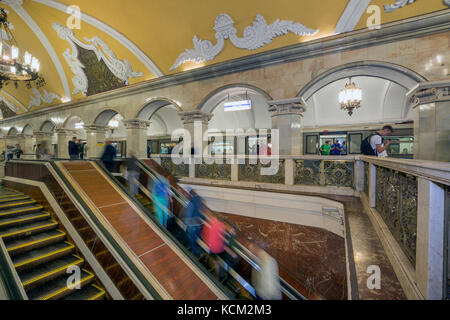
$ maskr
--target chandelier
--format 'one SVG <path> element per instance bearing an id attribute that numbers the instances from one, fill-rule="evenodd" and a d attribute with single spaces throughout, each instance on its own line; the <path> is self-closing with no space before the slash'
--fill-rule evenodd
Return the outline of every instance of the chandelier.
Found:
<path id="1" fill-rule="evenodd" d="M 40 66 L 40 63 L 38 59 L 27 52 L 23 55 L 23 59 L 20 59 L 19 54 L 19 49 L 16 41 L 10 30 L 10 24 L 7 20 L 7 10 L 0 8 L 0 89 L 12 81 L 17 89 L 19 81 L 25 82 L 27 88 L 31 88 L 31 81 L 35 83 L 36 87 L 41 87 L 45 84 L 45 80 L 38 74 Z"/>
<path id="2" fill-rule="evenodd" d="M 362 90 L 353 83 L 350 78 L 348 83 L 345 85 L 345 89 L 341 90 L 339 94 L 339 102 L 341 106 L 341 110 L 346 110 L 351 117 L 354 109 L 359 109 L 361 104 L 362 98 Z"/>
<path id="3" fill-rule="evenodd" d="M 114 119 L 111 119 L 108 124 L 109 129 L 110 129 L 112 134 L 114 134 L 115 129 L 117 129 L 119 125 L 119 124 L 118 120 Z"/>

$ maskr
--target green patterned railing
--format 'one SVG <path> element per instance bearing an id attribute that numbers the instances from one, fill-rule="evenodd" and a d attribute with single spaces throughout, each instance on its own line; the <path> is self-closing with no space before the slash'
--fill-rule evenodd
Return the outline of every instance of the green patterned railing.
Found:
<path id="1" fill-rule="evenodd" d="M 294 184 L 299 185 L 321 185 L 321 160 L 295 160 L 294 177 Z"/>
<path id="2" fill-rule="evenodd" d="M 200 178 L 220 180 L 231 180 L 231 165 L 226 163 L 219 164 L 214 162 L 211 164 L 203 163 L 199 164 L 195 164 L 195 177 Z"/>
<path id="3" fill-rule="evenodd" d="M 417 177 L 383 167 L 376 166 L 376 208 L 396 240 L 410 261 L 415 265 L 416 255 L 417 217 L 418 186 Z"/>
<path id="4" fill-rule="evenodd" d="M 180 160 L 180 164 L 175 164 L 170 157 L 162 157 L 161 160 L 161 166 L 163 167 L 174 176 L 183 177 L 189 177 L 189 164 L 181 162 Z"/>
<path id="5" fill-rule="evenodd" d="M 364 163 L 364 194 L 365 192 L 366 196 L 369 196 L 369 185 L 368 181 L 369 175 L 369 163 L 365 162 Z"/>
<path id="6" fill-rule="evenodd" d="M 272 175 L 262 175 L 261 172 L 264 167 L 269 168 L 271 164 L 263 164 L 259 160 L 255 163 L 248 159 L 246 159 L 244 164 L 238 164 L 238 181 L 246 181 L 268 183 L 273 183 L 284 184 L 285 180 L 284 173 L 285 175 L 285 170 L 284 166 L 285 162 L 282 158 L 279 161 L 278 169 L 276 173 Z"/>

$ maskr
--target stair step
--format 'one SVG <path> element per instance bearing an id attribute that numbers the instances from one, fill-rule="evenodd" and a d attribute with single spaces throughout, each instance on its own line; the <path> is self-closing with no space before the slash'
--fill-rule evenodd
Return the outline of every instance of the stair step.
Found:
<path id="1" fill-rule="evenodd" d="M 20 192 L 14 192 L 9 193 L 0 193 L 0 199 L 8 198 L 12 197 L 23 196 L 24 194 Z"/>
<path id="2" fill-rule="evenodd" d="M 46 262 L 68 255 L 74 251 L 74 245 L 68 242 L 64 241 L 41 248 L 40 248 L 12 257 L 12 261 L 17 271 L 20 271 L 31 268 Z"/>
<path id="3" fill-rule="evenodd" d="M 32 289 L 36 286 L 54 279 L 63 274 L 67 274 L 67 268 L 73 265 L 76 265 L 80 267 L 84 263 L 84 259 L 75 255 L 69 255 L 71 256 L 66 256 L 31 269 L 21 272 L 19 276 L 25 289 L 28 290 Z"/>
<path id="4" fill-rule="evenodd" d="M 28 213 L 38 212 L 42 210 L 44 206 L 38 205 L 30 205 L 28 206 L 24 206 L 16 208 L 9 208 L 2 210 L 0 210 L 0 219 L 7 217 L 14 216 L 16 216 Z"/>
<path id="5" fill-rule="evenodd" d="M 27 224 L 33 222 L 45 220 L 50 218 L 50 214 L 45 212 L 36 212 L 38 213 L 34 213 L 22 215 L 17 217 L 13 217 L 4 219 L 0 219 L 0 230 L 14 226 L 22 225 Z"/>
<path id="6" fill-rule="evenodd" d="M 52 230 L 36 234 L 23 238 L 10 241 L 5 244 L 8 252 L 10 256 L 14 256 L 38 248 L 58 242 L 64 240 L 66 233 L 60 230 Z"/>
<path id="7" fill-rule="evenodd" d="M 82 268 L 80 276 L 80 280 L 76 282 L 70 282 L 71 286 L 72 285 L 80 284 L 80 289 L 71 289 L 67 284 L 67 279 L 73 275 L 69 274 L 65 274 L 51 281 L 37 287 L 27 292 L 27 294 L 30 300 L 48 300 L 59 299 L 64 297 L 70 294 L 75 293 L 92 282 L 94 279 L 94 275 L 86 270 Z"/>
<path id="8" fill-rule="evenodd" d="M 58 223 L 53 220 L 46 220 L 44 221 L 40 221 L 20 226 L 16 226 L 1 230 L 0 231 L 0 237 L 2 237 L 4 241 L 8 241 L 30 235 L 58 228 Z"/>
<path id="9" fill-rule="evenodd" d="M 80 290 L 76 290 L 76 292 L 69 295 L 63 298 L 62 300 L 101 300 L 105 298 L 106 294 L 106 292 L 95 284 L 91 284 L 91 285 L 85 287 Z"/>
<path id="10" fill-rule="evenodd" d="M 20 195 L 22 196 L 8 197 L 4 198 L 0 198 L 0 204 L 3 204 L 15 201 L 20 201 L 29 200 L 30 198 L 31 197 L 24 195 Z"/>
<path id="11" fill-rule="evenodd" d="M 17 200 L 19 201 L 14 201 L 0 204 L 0 209 L 12 208 L 17 207 L 29 205 L 36 203 L 36 201 L 34 200 Z"/>

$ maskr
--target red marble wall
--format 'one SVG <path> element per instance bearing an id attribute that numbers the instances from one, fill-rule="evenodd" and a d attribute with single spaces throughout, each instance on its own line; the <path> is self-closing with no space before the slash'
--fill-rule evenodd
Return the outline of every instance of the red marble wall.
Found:
<path id="1" fill-rule="evenodd" d="M 280 268 L 284 269 L 315 293 L 326 299 L 347 299 L 347 281 L 345 247 L 345 242 L 343 238 L 323 229 L 261 219 L 229 214 L 220 213 L 221 216 L 239 229 L 241 235 L 256 243 L 263 243 L 268 247 L 264 249 L 277 260 Z"/>

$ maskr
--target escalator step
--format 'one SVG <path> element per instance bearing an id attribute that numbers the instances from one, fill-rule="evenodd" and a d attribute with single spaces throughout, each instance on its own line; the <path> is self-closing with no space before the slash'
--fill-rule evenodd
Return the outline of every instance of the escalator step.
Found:
<path id="1" fill-rule="evenodd" d="M 13 197 L 22 196 L 25 194 L 18 192 L 13 192 L 9 193 L 0 193 L 0 199 L 8 198 Z"/>
<path id="2" fill-rule="evenodd" d="M 100 300 L 105 298 L 106 294 L 106 292 L 95 284 L 93 284 L 83 288 L 80 290 L 76 290 L 76 292 L 69 295 L 63 298 L 62 300 Z"/>
<path id="3" fill-rule="evenodd" d="M 29 200 L 30 198 L 30 197 L 25 195 L 22 195 L 13 197 L 0 198 L 0 204 L 3 204 L 15 201 L 20 201 Z"/>
<path id="4" fill-rule="evenodd" d="M 30 300 L 41 300 L 60 299 L 70 294 L 75 293 L 92 282 L 94 279 L 94 275 L 86 270 L 82 269 L 79 280 L 75 282 L 70 282 L 71 285 L 75 285 L 80 284 L 80 289 L 72 288 L 74 289 L 69 288 L 68 283 L 69 277 L 73 278 L 73 275 L 69 274 L 65 274 L 55 279 L 26 292 Z"/>
<path id="5" fill-rule="evenodd" d="M 2 209 L 18 207 L 29 205 L 36 203 L 36 201 L 34 200 L 16 200 L 18 201 L 13 201 L 5 203 L 0 204 L 0 209 Z"/>
<path id="6" fill-rule="evenodd" d="M 70 255 L 58 259 L 41 265 L 26 271 L 19 273 L 19 276 L 25 289 L 29 290 L 45 282 L 52 280 L 61 275 L 66 273 L 68 267 L 75 265 L 80 266 L 84 263 L 84 259 L 79 257 L 75 255 Z"/>
<path id="7" fill-rule="evenodd" d="M 40 248 L 12 257 L 12 261 L 17 271 L 21 271 L 58 258 L 69 254 L 74 251 L 74 245 L 68 242 L 64 241 L 41 248 Z"/>
<path id="8" fill-rule="evenodd" d="M 41 211 L 44 207 L 40 205 L 30 205 L 28 206 L 23 206 L 16 208 L 11 209 L 11 208 L 0 210 L 0 219 L 2 218 L 14 216 L 18 216 L 23 214 L 37 212 Z"/>
<path id="9" fill-rule="evenodd" d="M 36 212 L 38 213 L 34 213 L 26 214 L 21 216 L 8 218 L 0 219 L 0 229 L 4 229 L 15 226 L 27 224 L 33 222 L 45 220 L 50 218 L 50 214 L 45 212 Z"/>
<path id="10" fill-rule="evenodd" d="M 5 244 L 8 252 L 10 256 L 14 256 L 38 248 L 54 243 L 64 240 L 66 233 L 62 231 L 58 230 L 52 230 L 40 233 L 23 238 L 10 241 Z"/>
<path id="11" fill-rule="evenodd" d="M 42 232 L 58 228 L 58 222 L 51 220 L 46 220 L 44 221 L 40 221 L 20 226 L 16 226 L 1 230 L 0 231 L 0 237 L 2 237 L 4 241 L 7 241 Z"/>

